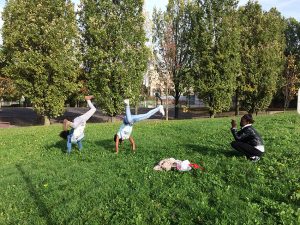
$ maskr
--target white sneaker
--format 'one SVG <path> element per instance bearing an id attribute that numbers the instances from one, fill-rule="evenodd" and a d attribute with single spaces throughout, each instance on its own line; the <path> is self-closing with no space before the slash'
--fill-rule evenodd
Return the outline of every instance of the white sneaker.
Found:
<path id="1" fill-rule="evenodd" d="M 256 162 L 260 160 L 260 157 L 256 156 L 252 156 L 251 158 L 250 156 L 250 159 L 252 162 Z"/>
<path id="2" fill-rule="evenodd" d="M 129 99 L 125 99 L 124 102 L 126 105 L 129 105 Z"/>
<path id="3" fill-rule="evenodd" d="M 158 106 L 160 107 L 160 108 L 159 112 L 164 116 L 165 116 L 165 112 L 163 106 L 163 105 Z"/>

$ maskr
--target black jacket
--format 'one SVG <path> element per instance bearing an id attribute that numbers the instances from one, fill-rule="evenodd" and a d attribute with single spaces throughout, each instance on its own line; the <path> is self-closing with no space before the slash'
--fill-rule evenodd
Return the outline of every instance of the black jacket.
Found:
<path id="1" fill-rule="evenodd" d="M 248 144 L 252 146 L 255 146 L 264 145 L 261 137 L 257 131 L 252 126 L 249 126 L 245 127 L 239 131 L 238 132 L 236 128 L 231 128 L 231 131 L 236 141 L 243 142 Z"/>

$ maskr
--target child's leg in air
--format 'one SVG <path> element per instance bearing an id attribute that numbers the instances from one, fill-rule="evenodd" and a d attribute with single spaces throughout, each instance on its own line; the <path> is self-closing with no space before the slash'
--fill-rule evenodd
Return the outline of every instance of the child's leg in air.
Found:
<path id="1" fill-rule="evenodd" d="M 96 109 L 90 100 L 87 100 L 87 102 L 89 106 L 90 110 L 81 116 L 80 116 L 85 122 L 89 120 L 89 119 L 96 111 Z"/>
<path id="2" fill-rule="evenodd" d="M 149 112 L 145 114 L 135 115 L 131 116 L 132 118 L 133 123 L 147 119 L 154 115 L 155 113 L 160 112 L 164 115 L 164 110 L 162 105 L 160 105 L 154 109 L 150 110 Z"/>
<path id="3" fill-rule="evenodd" d="M 129 104 L 126 104 L 125 109 L 126 117 L 124 118 L 124 122 L 125 124 L 129 124 L 133 123 L 133 121 L 131 113 Z"/>
<path id="4" fill-rule="evenodd" d="M 90 108 L 90 110 L 84 114 L 80 116 L 75 118 L 73 123 L 71 123 L 71 127 L 76 128 L 77 128 L 77 127 L 80 123 L 85 122 L 96 112 L 96 109 L 90 100 L 88 98 L 87 102 Z"/>

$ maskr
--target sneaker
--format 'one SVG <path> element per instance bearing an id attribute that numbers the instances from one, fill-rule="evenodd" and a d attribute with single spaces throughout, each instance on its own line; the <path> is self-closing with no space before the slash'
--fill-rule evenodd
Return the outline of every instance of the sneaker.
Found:
<path id="1" fill-rule="evenodd" d="M 126 105 L 129 105 L 129 99 L 125 99 L 124 102 Z"/>
<path id="2" fill-rule="evenodd" d="M 165 115 L 165 111 L 164 110 L 163 105 L 158 106 L 160 107 L 160 110 L 159 110 L 162 115 L 164 116 Z"/>
<path id="3" fill-rule="evenodd" d="M 260 160 L 260 157 L 256 156 L 253 156 L 249 158 L 252 162 L 256 162 Z"/>

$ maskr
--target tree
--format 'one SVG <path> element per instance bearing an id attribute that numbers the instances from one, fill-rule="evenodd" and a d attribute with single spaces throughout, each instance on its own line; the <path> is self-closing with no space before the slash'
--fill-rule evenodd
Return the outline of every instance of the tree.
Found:
<path id="1" fill-rule="evenodd" d="M 295 60 L 296 57 L 293 55 L 288 55 L 287 58 L 284 72 L 283 73 L 283 79 L 282 90 L 284 97 L 284 109 L 287 109 L 289 106 L 290 101 L 294 99 L 297 93 L 298 88 L 297 87 L 297 83 L 298 85 L 300 81 L 299 77 L 299 70 L 297 67 Z"/>
<path id="2" fill-rule="evenodd" d="M 70 1 L 48 0 L 27 1 L 25 0 L 12 0 L 6 2 L 3 14 L 3 21 L 4 21 L 2 33 L 3 41 L 3 53 L 6 61 L 3 70 L 6 76 L 12 79 L 20 93 L 31 100 L 35 110 L 44 120 L 45 124 L 49 124 L 49 118 L 58 116 L 62 114 L 64 110 L 64 103 L 68 95 L 77 89 L 76 80 L 78 67 L 78 63 L 76 57 L 76 46 L 77 30 L 75 17 L 74 6 Z"/>
<path id="3" fill-rule="evenodd" d="M 294 99 L 297 93 L 297 88 L 299 87 L 300 79 L 300 23 L 293 18 L 286 19 L 287 25 L 285 32 L 286 41 L 285 58 L 285 65 L 284 70 L 282 74 L 282 82 L 280 82 L 280 88 L 284 96 L 284 107 L 286 110 L 289 106 L 290 101 Z"/>
<path id="4" fill-rule="evenodd" d="M 168 82 L 169 77 L 174 84 L 175 112 L 175 118 L 178 118 L 179 108 L 179 99 L 184 90 L 185 78 L 189 69 L 190 55 L 189 41 L 190 29 L 191 28 L 190 23 L 188 1 L 182 0 L 169 0 L 166 12 L 164 13 L 155 9 L 153 15 L 153 35 L 154 53 L 156 57 L 158 69 L 163 76 L 165 76 Z M 168 96 L 168 92 L 165 94 Z"/>
<path id="5" fill-rule="evenodd" d="M 8 96 L 13 96 L 16 94 L 16 90 L 13 82 L 11 79 L 4 76 L 2 70 L 5 66 L 5 62 L 3 54 L 3 50 L 1 47 L 0 52 L 0 109 L 1 107 L 1 103 L 2 99 Z"/>
<path id="6" fill-rule="evenodd" d="M 1 77 L 0 75 L 0 109 L 1 107 L 1 101 L 4 97 L 9 96 L 15 95 L 16 90 L 15 89 L 14 85 L 11 79 L 5 77 Z"/>
<path id="7" fill-rule="evenodd" d="M 134 103 L 138 101 L 142 84 L 143 74 L 147 67 L 148 51 L 145 45 L 146 39 L 144 28 L 144 17 L 142 13 L 143 5 L 143 0 L 122 0 L 118 1 L 104 0 L 100 1 L 82 0 L 79 14 L 80 18 L 79 20 L 82 39 L 83 65 L 88 82 L 89 89 L 98 97 L 101 108 L 105 110 L 109 116 L 113 117 L 123 111 L 123 98 L 130 98 Z"/>
<path id="8" fill-rule="evenodd" d="M 286 20 L 286 24 L 287 23 L 285 32 L 286 44 L 285 55 L 295 55 L 297 63 L 300 63 L 300 22 L 293 18 L 290 18 Z"/>
<path id="9" fill-rule="evenodd" d="M 195 85 L 195 89 L 198 93 L 200 99 L 202 99 L 208 106 L 210 117 L 214 117 L 216 113 L 227 110 L 231 107 L 233 94 L 236 87 L 236 77 L 240 70 L 239 39 L 240 36 L 238 23 L 236 17 L 236 13 L 237 1 L 231 0 L 222 1 L 216 0 L 208 0 L 202 1 L 198 0 L 194 6 L 192 27 L 193 33 L 192 47 L 193 51 L 193 70 Z"/>
<path id="10" fill-rule="evenodd" d="M 238 87 L 244 98 L 242 102 L 243 107 L 250 113 L 257 112 L 268 107 L 276 91 L 277 83 L 279 75 L 282 71 L 284 62 L 283 54 L 285 46 L 284 31 L 285 28 L 283 19 L 278 11 L 274 8 L 267 12 L 263 12 L 260 5 L 256 2 L 249 1 L 245 7 L 241 7 L 239 11 L 242 30 L 241 35 L 241 46 L 242 44 L 241 55 L 242 67 L 241 74 L 243 82 L 238 85 Z"/>

